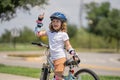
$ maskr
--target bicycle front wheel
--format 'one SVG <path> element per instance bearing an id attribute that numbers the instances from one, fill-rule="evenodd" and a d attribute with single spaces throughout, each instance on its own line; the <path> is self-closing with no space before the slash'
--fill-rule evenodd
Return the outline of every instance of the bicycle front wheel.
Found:
<path id="1" fill-rule="evenodd" d="M 76 72 L 74 76 L 76 77 L 76 80 L 99 80 L 98 76 L 92 71 L 88 69 L 80 69 L 80 70 Z"/>

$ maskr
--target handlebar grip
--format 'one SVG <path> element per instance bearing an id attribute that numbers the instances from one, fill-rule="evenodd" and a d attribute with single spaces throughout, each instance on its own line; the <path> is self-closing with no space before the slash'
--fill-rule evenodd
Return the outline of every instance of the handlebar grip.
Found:
<path id="1" fill-rule="evenodd" d="M 43 46 L 42 45 L 41 43 L 32 42 L 33 45 Z"/>
<path id="2" fill-rule="evenodd" d="M 67 60 L 64 64 L 65 66 L 74 65 L 78 65 L 80 62 L 80 58 L 77 56 L 73 56 L 73 57 Z M 79 58 L 77 60 L 74 58 Z"/>
<path id="3" fill-rule="evenodd" d="M 41 42 L 37 43 L 38 42 L 32 42 L 33 45 L 35 45 L 43 47 L 49 48 L 49 46 Z"/>

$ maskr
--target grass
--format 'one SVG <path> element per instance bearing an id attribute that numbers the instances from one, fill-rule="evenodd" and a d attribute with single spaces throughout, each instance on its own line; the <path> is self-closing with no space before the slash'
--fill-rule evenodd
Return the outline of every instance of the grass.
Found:
<path id="1" fill-rule="evenodd" d="M 120 76 L 100 76 L 100 80 L 120 80 Z"/>
<path id="2" fill-rule="evenodd" d="M 7 66 L 2 64 L 0 64 L 0 73 L 5 73 L 18 75 L 30 77 L 37 78 L 39 78 L 40 70 L 41 69 L 34 68 L 20 67 L 11 66 Z"/>
<path id="3" fill-rule="evenodd" d="M 15 48 L 12 44 L 8 43 L 0 43 L 0 51 L 36 51 L 46 49 L 44 48 L 33 45 L 31 43 L 19 44 L 21 43 L 16 43 L 16 47 Z M 116 49 L 95 49 L 91 48 L 93 49 L 85 48 L 76 48 L 75 47 L 76 51 L 85 52 L 92 52 L 105 53 L 116 53 Z"/>
<path id="4" fill-rule="evenodd" d="M 37 78 L 39 78 L 41 70 L 36 68 L 31 68 L 23 67 L 9 66 L 5 66 L 7 65 L 0 64 L 0 73 L 5 73 L 18 75 L 30 77 Z M 100 78 L 100 80 L 120 80 L 120 76 L 99 76 Z"/>
<path id="5" fill-rule="evenodd" d="M 34 45 L 30 44 L 32 43 L 19 44 L 21 43 L 16 43 L 16 44 L 15 48 L 12 44 L 8 43 L 0 43 L 0 51 L 29 51 L 36 50 L 40 50 L 44 49 Z"/>

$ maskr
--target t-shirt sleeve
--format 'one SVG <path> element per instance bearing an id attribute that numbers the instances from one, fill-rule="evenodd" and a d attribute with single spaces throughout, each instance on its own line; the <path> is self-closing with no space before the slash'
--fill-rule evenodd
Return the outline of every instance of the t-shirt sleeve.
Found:
<path id="1" fill-rule="evenodd" d="M 67 33 L 64 33 L 63 36 L 63 41 L 65 41 L 69 39 L 69 37 Z"/>

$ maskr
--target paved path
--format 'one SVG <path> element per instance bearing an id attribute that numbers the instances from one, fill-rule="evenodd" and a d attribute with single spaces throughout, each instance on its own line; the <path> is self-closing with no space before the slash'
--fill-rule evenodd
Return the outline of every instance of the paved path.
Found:
<path id="1" fill-rule="evenodd" d="M 100 54 L 93 53 L 89 54 L 91 53 L 82 53 L 80 54 L 79 55 L 80 59 L 81 57 L 81 61 L 80 68 L 87 68 L 91 69 L 97 73 L 97 74 L 104 75 L 111 75 L 120 76 L 120 54 L 114 54 L 106 53 L 108 54 L 104 53 Z M 21 53 L 26 54 L 32 54 L 37 53 L 35 54 L 40 54 L 40 52 L 0 52 L 0 63 L 3 64 L 7 65 L 20 66 L 29 67 L 36 68 L 40 68 L 43 62 L 45 62 L 45 57 L 33 58 L 22 58 L 16 57 L 18 58 L 12 57 L 8 57 L 7 55 L 12 53 L 13 54 L 17 54 Z M 8 74 L 6 75 L 7 74 L 0 74 L 0 78 L 0 80 L 8 80 L 6 79 L 1 79 L 4 78 L 3 76 L 6 76 L 4 75 L 8 76 Z M 13 79 L 19 80 L 17 79 L 16 79 L 18 76 L 17 77 L 12 79 L 11 80 L 15 80 Z M 35 80 L 36 79 L 32 79 L 30 78 L 30 80 Z M 25 79 L 21 79 L 21 80 L 25 80 Z M 29 78 L 27 79 L 26 80 L 29 80 Z M 1 75 L 2 75 L 3 75 L 2 77 Z M 10 80 L 9 78 L 8 79 Z"/>

